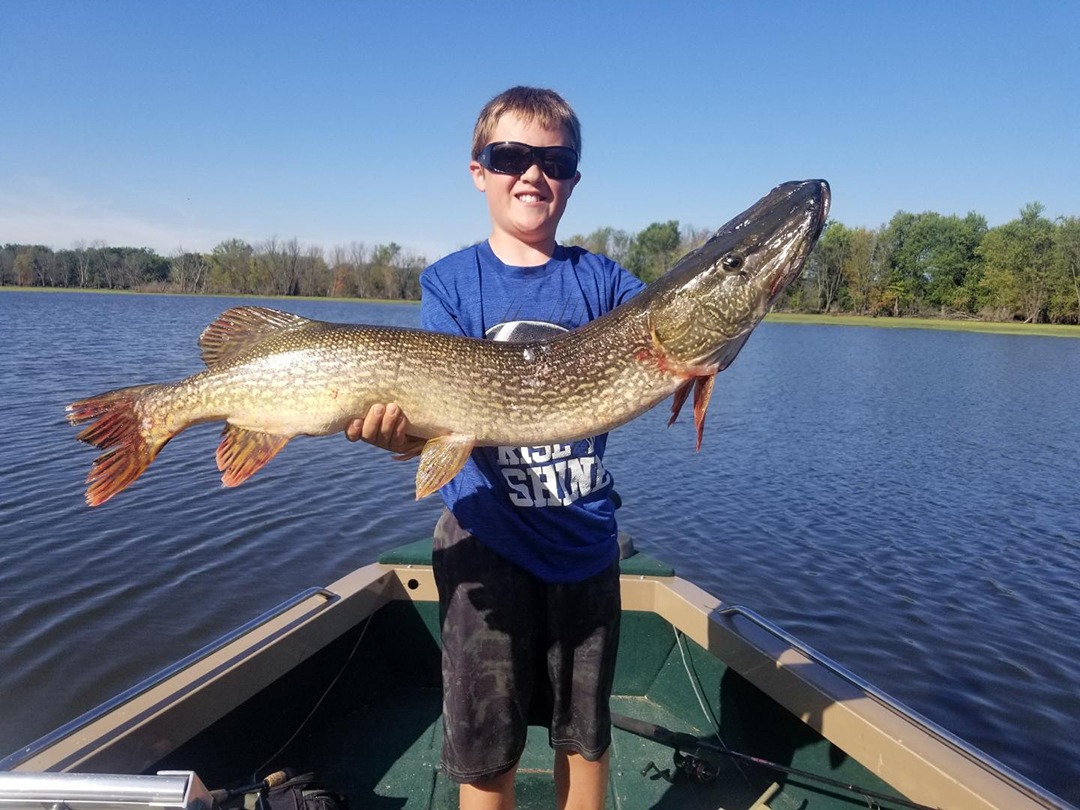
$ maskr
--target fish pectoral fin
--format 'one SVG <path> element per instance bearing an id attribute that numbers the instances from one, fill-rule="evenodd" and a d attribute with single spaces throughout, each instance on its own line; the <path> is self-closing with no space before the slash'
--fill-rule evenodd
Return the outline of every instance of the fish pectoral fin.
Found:
<path id="1" fill-rule="evenodd" d="M 453 478 L 465 464 L 475 444 L 475 437 L 463 434 L 450 434 L 433 438 L 427 441 L 421 453 L 416 478 L 416 500 L 421 499 L 435 492 Z"/>
<path id="2" fill-rule="evenodd" d="M 696 450 L 700 451 L 703 435 L 706 414 L 716 380 L 716 371 L 714 373 L 691 377 L 681 384 L 674 394 L 668 426 L 674 424 L 692 389 L 694 394 L 694 419 L 697 432 Z"/>
<path id="3" fill-rule="evenodd" d="M 247 429 L 232 425 L 226 425 L 221 442 L 216 453 L 217 466 L 222 473 L 222 484 L 230 488 L 241 484 L 273 458 L 288 442 L 290 437 L 283 436 Z"/>
<path id="4" fill-rule="evenodd" d="M 696 451 L 700 451 L 702 442 L 706 414 L 716 380 L 716 373 L 711 375 L 695 378 L 694 397 L 694 408 L 695 424 L 697 431 Z"/>

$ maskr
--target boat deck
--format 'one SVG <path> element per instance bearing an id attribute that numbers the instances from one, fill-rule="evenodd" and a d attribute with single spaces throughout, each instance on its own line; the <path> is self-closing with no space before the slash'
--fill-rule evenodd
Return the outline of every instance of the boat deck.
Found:
<path id="1" fill-rule="evenodd" d="M 313 762 L 321 781 L 348 795 L 351 807 L 376 808 L 457 808 L 457 788 L 439 769 L 439 753 L 442 740 L 440 712 L 441 692 L 437 689 L 406 688 L 384 695 L 320 728 L 320 738 L 308 741 Z M 760 797 L 760 791 L 752 789 L 733 764 L 709 784 L 694 783 L 682 774 L 672 784 L 658 775 L 658 770 L 672 768 L 672 750 L 651 741 L 614 729 L 608 806 L 620 810 L 668 807 L 750 809 Z M 519 766 L 516 789 L 518 807 L 528 810 L 554 807 L 552 756 L 545 728 L 531 726 L 527 746 Z M 615 711 L 672 728 L 692 731 L 676 716 L 645 697 L 618 696 L 611 702 Z M 394 717 L 396 721 L 387 728 L 386 717 Z M 373 728 L 385 729 L 377 736 L 370 733 Z M 648 776 L 641 773 L 651 763 Z"/>
<path id="2" fill-rule="evenodd" d="M 395 601 L 221 721 L 147 770 L 194 769 L 209 787 L 232 787 L 281 768 L 314 772 L 319 785 L 347 796 L 350 809 L 452 810 L 458 806 L 456 787 L 438 768 L 442 737 L 437 604 Z M 651 613 L 624 612 L 620 656 L 612 702 L 613 712 L 703 739 L 713 738 L 712 724 L 718 725 L 728 746 L 776 761 L 826 772 L 877 788 L 887 788 L 694 643 L 676 633 L 670 624 Z M 608 806 L 617 810 L 653 808 L 701 808 L 743 810 L 808 806 L 849 810 L 867 805 L 859 795 L 836 795 L 769 770 L 724 762 L 716 780 L 704 785 L 679 774 L 670 782 L 657 772 L 673 768 L 673 749 L 616 728 L 613 737 Z M 543 727 L 531 727 L 516 783 L 518 808 L 554 808 L 553 756 Z"/>

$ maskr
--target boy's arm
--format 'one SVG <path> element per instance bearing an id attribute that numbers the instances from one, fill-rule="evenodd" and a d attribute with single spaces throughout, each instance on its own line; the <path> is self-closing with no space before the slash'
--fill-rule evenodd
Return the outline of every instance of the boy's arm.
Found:
<path id="1" fill-rule="evenodd" d="M 646 287 L 644 282 L 617 263 L 613 262 L 617 269 L 615 279 L 612 307 L 618 306 L 631 298 Z"/>

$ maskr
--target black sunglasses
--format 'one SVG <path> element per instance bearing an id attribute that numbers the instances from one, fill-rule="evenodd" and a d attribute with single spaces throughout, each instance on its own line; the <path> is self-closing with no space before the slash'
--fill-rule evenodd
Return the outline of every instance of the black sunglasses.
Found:
<path id="1" fill-rule="evenodd" d="M 546 176 L 555 180 L 566 180 L 572 178 L 576 173 L 578 161 L 578 154 L 573 148 L 562 146 L 538 147 L 514 141 L 506 141 L 488 144 L 479 155 L 477 159 L 482 167 L 499 174 L 520 175 L 525 173 L 533 164 L 537 164 Z"/>

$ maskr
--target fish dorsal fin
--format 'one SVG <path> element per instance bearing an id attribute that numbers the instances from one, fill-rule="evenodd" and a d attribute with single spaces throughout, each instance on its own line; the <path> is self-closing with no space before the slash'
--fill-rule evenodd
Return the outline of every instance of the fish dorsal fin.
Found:
<path id="1" fill-rule="evenodd" d="M 263 307 L 245 306 L 227 310 L 204 330 L 198 342 L 203 360 L 209 368 L 232 359 L 255 347 L 269 337 L 285 329 L 294 328 L 309 322 L 307 318 Z"/>

